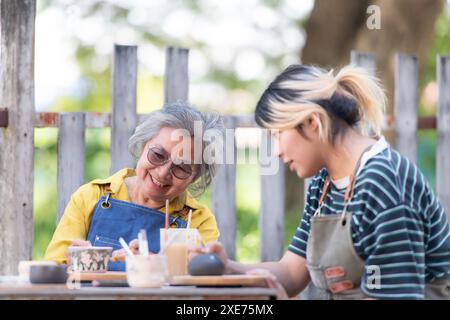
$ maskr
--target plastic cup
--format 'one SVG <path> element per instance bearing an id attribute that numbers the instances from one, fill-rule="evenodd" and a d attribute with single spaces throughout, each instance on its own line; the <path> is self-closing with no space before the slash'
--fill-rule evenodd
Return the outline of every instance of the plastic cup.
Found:
<path id="1" fill-rule="evenodd" d="M 198 245 L 201 243 L 200 236 L 198 229 L 172 228 L 167 229 L 167 236 L 166 233 L 166 229 L 161 228 L 160 231 L 160 240 L 161 248 L 165 247 L 166 242 L 175 237 L 174 241 L 169 245 L 164 254 L 167 258 L 169 276 L 171 277 L 179 275 L 187 275 L 188 273 L 187 267 L 188 263 L 188 247 Z"/>
<path id="2" fill-rule="evenodd" d="M 126 257 L 126 269 L 127 281 L 130 287 L 139 288 L 157 288 L 163 286 L 167 281 L 168 276 L 167 267 L 167 258 L 163 255 L 155 254 L 153 255 L 144 256 L 136 255 Z"/>

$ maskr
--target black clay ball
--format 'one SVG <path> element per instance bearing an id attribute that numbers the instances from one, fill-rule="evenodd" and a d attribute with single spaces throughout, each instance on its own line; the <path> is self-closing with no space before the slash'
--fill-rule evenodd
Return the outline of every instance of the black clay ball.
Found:
<path id="1" fill-rule="evenodd" d="M 218 275 L 223 275 L 225 270 L 224 264 L 217 255 L 211 254 L 203 254 L 195 256 L 189 263 L 188 269 L 189 274 L 195 276 Z"/>

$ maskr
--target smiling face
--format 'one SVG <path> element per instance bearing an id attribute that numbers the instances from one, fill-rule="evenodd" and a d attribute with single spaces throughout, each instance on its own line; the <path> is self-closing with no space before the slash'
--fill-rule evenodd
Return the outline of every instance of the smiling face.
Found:
<path id="1" fill-rule="evenodd" d="M 196 167 L 188 164 L 193 162 L 194 156 L 194 143 L 192 138 L 182 139 L 183 140 L 171 139 L 177 129 L 167 127 L 163 127 L 155 137 L 147 142 L 137 163 L 136 170 L 136 187 L 139 193 L 150 199 L 154 202 L 164 204 L 166 199 L 170 200 L 182 194 L 193 180 L 196 174 Z M 183 169 L 188 169 L 186 166 L 192 169 L 192 174 L 186 179 L 181 179 L 172 174 L 171 169 L 172 165 L 179 165 L 178 172 Z M 157 153 L 153 155 L 161 159 L 167 159 L 163 165 L 154 165 L 148 159 L 148 153 L 150 148 Z"/>
<path id="2" fill-rule="evenodd" d="M 301 178 L 311 177 L 317 173 L 325 165 L 322 154 L 320 152 L 322 145 L 318 136 L 316 124 L 310 120 L 306 120 L 301 126 L 301 132 L 295 128 L 283 130 L 279 131 L 277 139 L 278 139 L 279 156 L 287 166 Z"/>

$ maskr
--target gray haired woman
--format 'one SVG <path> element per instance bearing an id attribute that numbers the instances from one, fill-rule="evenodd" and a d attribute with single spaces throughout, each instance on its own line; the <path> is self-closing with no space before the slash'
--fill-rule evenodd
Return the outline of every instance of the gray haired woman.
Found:
<path id="1" fill-rule="evenodd" d="M 195 200 L 194 196 L 202 193 L 210 183 L 217 169 L 217 161 L 212 157 L 205 157 L 207 150 L 221 145 L 220 139 L 223 135 L 224 128 L 221 118 L 217 115 L 203 113 L 184 103 L 169 104 L 160 110 L 150 113 L 144 122 L 138 126 L 129 141 L 129 150 L 136 160 L 136 169 L 125 168 L 105 179 L 96 179 L 82 186 L 73 194 L 61 220 L 46 251 L 45 258 L 60 263 L 67 263 L 68 246 L 83 246 L 87 245 L 112 247 L 116 250 L 113 256 L 119 260 L 123 260 L 123 253 L 118 239 L 121 237 L 128 242 L 135 238 L 141 229 L 146 229 L 150 252 L 158 252 L 160 245 L 159 230 L 169 223 L 171 227 L 186 227 L 189 211 L 192 210 L 190 227 L 198 229 L 201 236 L 205 242 L 217 241 L 219 234 L 215 218 L 208 208 Z M 109 270 L 120 271 L 124 270 L 124 261 L 115 261 L 109 264 Z M 169 204 L 169 221 L 166 220 L 166 200 Z M 211 135 L 211 131 L 215 131 L 216 139 L 203 138 Z M 137 251 L 137 242 L 131 242 L 132 250 Z"/>

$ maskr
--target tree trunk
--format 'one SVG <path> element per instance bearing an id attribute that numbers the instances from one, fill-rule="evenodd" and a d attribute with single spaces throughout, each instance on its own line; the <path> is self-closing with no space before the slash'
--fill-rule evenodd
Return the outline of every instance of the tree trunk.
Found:
<path id="1" fill-rule="evenodd" d="M 340 65 L 348 63 L 350 56 L 350 51 L 354 48 L 354 44 L 359 31 L 364 24 L 366 16 L 365 12 L 369 2 L 368 0 L 342 0 L 338 1 L 328 0 L 316 0 L 312 11 L 305 28 L 307 39 L 301 54 L 302 63 L 307 64 L 316 64 L 325 67 L 330 67 L 334 68 Z"/>
<path id="2" fill-rule="evenodd" d="M 420 74 L 422 74 L 428 53 L 428 51 L 432 43 L 436 21 L 444 7 L 444 0 L 398 0 L 394 1 L 386 0 L 372 1 L 380 7 L 381 15 L 381 30 L 370 30 L 364 25 L 360 29 L 356 39 L 355 46 L 355 50 L 372 52 L 375 54 L 377 63 L 377 74 L 381 79 L 387 92 L 388 99 L 389 103 L 387 112 L 393 115 L 394 81 L 394 61 L 396 52 L 412 53 L 416 54 L 419 62 Z M 393 143 L 395 143 L 393 135 L 389 135 L 389 140 Z"/>
<path id="3" fill-rule="evenodd" d="M 302 63 L 307 64 L 314 64 L 328 68 L 337 68 L 349 63 L 351 50 L 372 52 L 376 55 L 377 65 L 377 73 L 385 87 L 389 101 L 387 110 L 388 114 L 393 114 L 394 70 L 394 58 L 395 52 L 407 52 L 417 54 L 422 72 L 429 49 L 433 39 L 435 23 L 444 7 L 445 0 L 342 0 L 338 1 L 330 0 L 316 0 L 312 11 L 306 25 L 306 33 L 307 39 L 300 56 Z M 286 177 L 286 208 L 297 208 L 302 201 L 302 197 L 298 197 L 300 180 L 287 170 Z M 367 27 L 366 21 L 370 14 L 366 12 L 369 5 L 379 5 L 381 16 L 381 30 L 372 30 Z M 386 132 L 386 137 L 393 146 L 395 144 L 393 132 Z"/>

